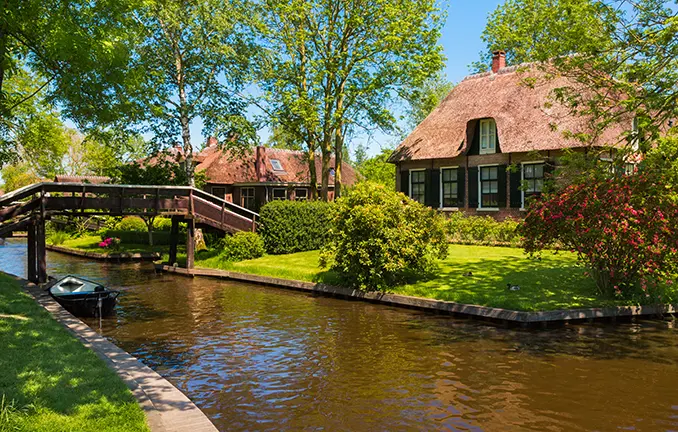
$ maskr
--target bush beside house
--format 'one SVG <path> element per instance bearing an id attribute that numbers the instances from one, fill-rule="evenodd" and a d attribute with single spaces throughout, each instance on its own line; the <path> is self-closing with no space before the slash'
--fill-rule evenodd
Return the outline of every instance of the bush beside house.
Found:
<path id="1" fill-rule="evenodd" d="M 319 249 L 327 243 L 329 236 L 328 229 L 334 204 L 320 201 L 274 201 L 263 206 L 260 212 L 260 231 L 266 250 L 270 254 L 285 254 Z"/>
<path id="2" fill-rule="evenodd" d="M 330 227 L 330 241 L 321 252 L 321 265 L 332 267 L 348 285 L 365 290 L 384 290 L 431 271 L 435 260 L 446 258 L 448 247 L 444 218 L 435 211 L 408 198 L 404 194 L 390 191 L 382 185 L 366 182 L 358 185 L 337 201 Z"/>

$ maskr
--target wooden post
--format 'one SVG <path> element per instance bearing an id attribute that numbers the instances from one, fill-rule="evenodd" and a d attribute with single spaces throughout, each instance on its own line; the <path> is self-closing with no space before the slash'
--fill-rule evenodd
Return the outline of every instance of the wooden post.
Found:
<path id="1" fill-rule="evenodd" d="M 170 266 L 174 265 L 177 261 L 177 248 L 178 244 L 179 224 L 179 219 L 176 215 L 171 218 L 172 225 L 171 226 L 170 237 L 169 260 L 169 264 Z"/>
<path id="2" fill-rule="evenodd" d="M 38 282 L 37 273 L 37 257 L 36 250 L 37 246 L 36 237 L 36 225 L 35 220 L 31 220 L 27 230 L 27 277 L 30 282 L 36 283 Z"/>
<path id="3" fill-rule="evenodd" d="M 195 219 L 191 218 L 187 220 L 187 226 L 186 249 L 186 268 L 190 270 L 194 268 L 195 237 Z"/>
<path id="4" fill-rule="evenodd" d="M 36 241 L 37 271 L 37 283 L 47 283 L 46 253 L 45 222 L 44 218 L 39 218 L 37 222 L 36 231 Z"/>

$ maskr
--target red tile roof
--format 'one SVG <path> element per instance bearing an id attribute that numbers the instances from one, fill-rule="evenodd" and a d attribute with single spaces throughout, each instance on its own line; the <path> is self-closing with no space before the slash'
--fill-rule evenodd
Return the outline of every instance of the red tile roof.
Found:
<path id="1" fill-rule="evenodd" d="M 196 170 L 205 171 L 208 179 L 208 183 L 219 184 L 252 183 L 259 183 L 255 170 L 256 150 L 252 149 L 244 155 L 240 156 L 228 151 L 221 150 L 214 146 L 208 146 L 194 158 L 198 163 Z M 265 182 L 276 183 L 289 183 L 308 184 L 310 179 L 306 152 L 271 148 L 264 148 L 264 173 Z M 353 185 L 356 180 L 356 173 L 350 165 L 342 162 L 342 185 Z M 321 166 L 320 155 L 316 159 L 316 170 L 319 183 L 321 180 Z M 284 171 L 275 171 L 270 160 L 278 160 Z M 334 157 L 329 164 L 334 169 Z M 334 180 L 333 175 L 330 179 L 330 184 L 333 185 Z"/>
<path id="2" fill-rule="evenodd" d="M 551 79 L 545 79 L 546 72 L 534 66 L 523 65 L 503 68 L 496 73 L 489 72 L 469 76 L 459 83 L 431 114 L 402 142 L 390 157 L 391 162 L 440 158 L 453 158 L 469 150 L 472 131 L 467 126 L 470 121 L 485 118 L 493 118 L 497 126 L 498 139 L 503 153 L 561 149 L 591 145 L 618 145 L 624 138 L 623 133 L 631 128 L 631 118 L 625 118 L 622 123 L 609 126 L 598 139 L 591 143 L 585 143 L 565 136 L 565 132 L 580 133 L 591 132 L 586 117 L 572 115 L 567 108 L 553 99 L 552 92 L 557 88 L 577 85 L 571 80 L 561 76 Z M 528 81 L 534 81 L 535 85 L 526 85 Z"/>
<path id="3" fill-rule="evenodd" d="M 54 181 L 58 183 L 83 183 L 100 184 L 109 182 L 111 179 L 105 176 L 88 176 L 56 175 Z"/>

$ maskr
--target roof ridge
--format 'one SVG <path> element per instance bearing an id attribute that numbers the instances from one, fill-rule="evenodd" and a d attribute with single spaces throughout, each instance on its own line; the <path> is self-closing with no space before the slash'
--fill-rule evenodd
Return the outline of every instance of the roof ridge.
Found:
<path id="1" fill-rule="evenodd" d="M 506 66 L 500 69 L 495 73 L 491 71 L 480 72 L 474 74 L 468 75 L 461 80 L 463 81 L 483 78 L 488 76 L 505 74 L 512 73 L 516 71 L 521 68 L 531 67 L 537 64 L 537 62 L 526 62 L 515 65 Z"/>

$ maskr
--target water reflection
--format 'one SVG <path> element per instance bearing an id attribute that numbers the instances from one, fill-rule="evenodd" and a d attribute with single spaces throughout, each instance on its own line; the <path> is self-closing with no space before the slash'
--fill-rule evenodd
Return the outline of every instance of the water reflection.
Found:
<path id="1" fill-rule="evenodd" d="M 76 274 L 122 289 L 117 316 L 103 321 L 104 335 L 169 379 L 199 405 L 221 430 L 387 430 L 564 430 L 666 430 L 678 428 L 678 388 L 676 331 L 667 323 L 657 322 L 629 325 L 584 325 L 544 331 L 508 330 L 477 323 L 358 302 L 345 301 L 244 284 L 156 275 L 149 264 L 101 264 L 55 254 L 47 256 L 50 275 Z M 19 242 L 0 247 L 0 269 L 20 274 L 25 272 L 25 247 Z"/>

